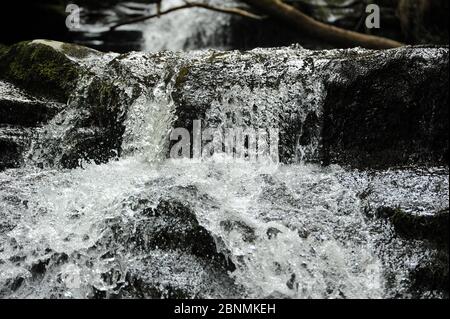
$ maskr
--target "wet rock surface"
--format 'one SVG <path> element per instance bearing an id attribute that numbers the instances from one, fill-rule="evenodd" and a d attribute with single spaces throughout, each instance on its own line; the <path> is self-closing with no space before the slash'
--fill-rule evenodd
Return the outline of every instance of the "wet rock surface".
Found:
<path id="1" fill-rule="evenodd" d="M 19 167 L 25 163 L 23 159 L 25 150 L 29 147 L 29 142 L 31 138 L 31 132 L 23 129 L 5 128 L 0 128 L 0 171 L 8 168 L 12 168 Z"/>
<path id="2" fill-rule="evenodd" d="M 39 126 L 46 123 L 59 112 L 63 108 L 63 104 L 55 102 L 51 100 L 37 98 L 24 92 L 14 85 L 8 82 L 0 81 L 0 125 L 5 126 L 7 125 L 26 128 Z"/>
<path id="3" fill-rule="evenodd" d="M 358 195 L 361 199 L 364 206 L 362 210 L 373 228 L 374 236 L 379 237 L 376 247 L 386 267 L 386 285 L 392 289 L 391 297 L 396 298 L 406 294 L 414 298 L 436 298 L 442 293 L 444 297 L 448 299 L 448 259 L 449 253 L 448 242 L 449 230 L 448 215 L 447 192 L 446 180 L 448 176 L 448 169 L 408 169 L 406 170 L 378 171 L 362 173 L 358 176 L 370 176 L 368 184 L 357 182 L 360 188 Z M 387 252 L 383 252 L 387 246 L 396 251 L 396 257 L 392 258 Z M 404 283 L 399 282 L 399 273 L 404 273 Z"/>
<path id="4" fill-rule="evenodd" d="M 341 72 L 339 76 L 327 83 L 328 97 L 324 107 L 325 117 L 323 131 L 324 157 L 327 162 L 336 162 L 359 166 L 389 166 L 413 164 L 448 164 L 448 122 L 444 119 L 448 117 L 448 94 L 446 88 L 448 84 L 448 52 L 443 52 L 436 61 L 433 57 L 429 60 L 412 52 L 402 51 L 388 59 L 376 53 L 367 59 L 358 59 L 361 64 L 357 67 L 350 61 L 341 61 Z"/>
<path id="5" fill-rule="evenodd" d="M 392 225 L 397 235 L 409 241 L 419 241 L 424 243 L 431 253 L 429 257 L 422 260 L 414 267 L 411 270 L 409 277 L 411 281 L 411 289 L 416 298 L 422 296 L 428 291 L 444 291 L 448 299 L 449 275 L 449 213 L 448 208 L 430 215 L 417 215 L 405 212 L 398 208 L 394 209 L 385 207 L 380 207 L 377 211 L 377 216 L 381 218 L 387 218 Z"/>

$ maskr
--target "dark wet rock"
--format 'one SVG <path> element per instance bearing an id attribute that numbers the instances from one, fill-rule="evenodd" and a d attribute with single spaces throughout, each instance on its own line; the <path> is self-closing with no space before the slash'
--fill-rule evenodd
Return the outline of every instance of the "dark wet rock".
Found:
<path id="1" fill-rule="evenodd" d="M 0 81 L 0 126 L 5 125 L 27 127 L 35 127 L 47 122 L 62 109 L 62 104 L 51 101 L 50 100 L 40 99 L 25 93 L 14 85 L 10 83 Z"/>
<path id="2" fill-rule="evenodd" d="M 30 140 L 30 132 L 26 130 L 19 128 L 0 127 L 0 171 L 7 168 L 13 168 L 20 167 L 23 163 L 24 159 L 23 156 L 24 152 L 28 147 Z"/>
<path id="3" fill-rule="evenodd" d="M 145 207 L 146 201 L 141 201 L 142 205 L 134 206 L 134 209 L 140 211 L 143 217 L 138 226 L 119 223 L 112 221 L 110 227 L 112 243 L 108 241 L 107 246 L 116 241 L 124 243 L 133 249 L 143 252 L 159 249 L 171 251 L 176 250 L 182 251 L 207 260 L 214 263 L 228 270 L 234 270 L 235 266 L 218 250 L 214 237 L 203 227 L 199 223 L 194 211 L 190 208 L 175 200 L 162 200 L 155 208 Z M 134 230 L 128 229 L 133 226 Z"/>
<path id="4" fill-rule="evenodd" d="M 22 286 L 26 279 L 22 275 L 18 275 L 17 277 L 10 278 L 3 282 L 2 283 L 2 287 L 0 290 L 0 296 L 6 296 L 9 291 L 15 292 L 17 290 Z"/>
<path id="5" fill-rule="evenodd" d="M 292 274 L 290 278 L 287 282 L 286 284 L 288 288 L 292 290 L 297 289 L 298 291 L 298 288 L 299 284 L 297 283 L 296 276 L 295 274 Z"/>
<path id="6" fill-rule="evenodd" d="M 255 233 L 255 229 L 242 221 L 234 220 L 225 220 L 220 223 L 220 226 L 227 232 L 232 232 L 234 231 L 240 234 L 245 242 L 254 242 L 257 238 L 257 237 Z"/>
<path id="7" fill-rule="evenodd" d="M 267 236 L 269 239 L 276 238 L 278 234 L 283 233 L 280 230 L 274 227 L 270 227 L 266 232 Z"/>
<path id="8" fill-rule="evenodd" d="M 122 102 L 120 89 L 106 79 L 95 78 L 88 89 L 86 96 L 80 102 L 85 108 L 82 113 L 69 119 L 68 122 L 66 117 L 67 130 L 61 140 L 52 140 L 51 133 L 48 138 L 50 139 L 48 148 L 53 154 L 57 154 L 58 161 L 53 163 L 53 165 L 61 165 L 67 168 L 74 168 L 79 166 L 84 161 L 99 164 L 108 162 L 110 159 L 117 158 L 121 153 L 122 136 L 125 128 L 123 124 L 124 118 L 124 113 L 118 108 Z M 42 159 L 44 162 L 51 160 L 52 156 L 50 155 Z M 44 143 L 46 143 L 47 137 L 43 137 Z"/>
<path id="9" fill-rule="evenodd" d="M 234 296 L 240 288 L 233 281 L 228 272 L 235 270 L 234 266 L 223 254 L 218 252 L 214 238 L 205 228 L 200 225 L 193 210 L 175 200 L 163 200 L 154 208 L 148 207 L 149 203 L 146 199 L 132 199 L 133 209 L 138 214 L 138 222 L 134 221 L 127 222 L 119 218 L 112 219 L 106 222 L 102 238 L 91 248 L 92 252 L 97 251 L 106 251 L 101 258 L 105 260 L 120 260 L 121 254 L 130 254 L 134 256 L 133 260 L 127 267 L 126 271 L 117 265 L 109 271 L 102 274 L 102 283 L 115 288 L 106 290 L 99 285 L 93 287 L 93 298 L 200 298 Z"/>
<path id="10" fill-rule="evenodd" d="M 65 110 L 70 103 L 69 97 L 78 94 L 75 89 L 82 76 L 90 73 L 90 68 L 83 65 L 80 61 L 102 56 L 97 51 L 80 46 L 52 41 L 41 40 L 21 43 L 9 48 L 0 60 L 0 78 L 7 80 L 12 83 L 4 83 L 6 95 L 0 99 L 0 108 L 1 124 L 26 126 L 33 127 L 40 126 L 59 114 L 58 118 L 53 121 L 61 125 L 68 125 L 67 131 L 58 136 L 55 141 L 50 141 L 44 138 L 42 142 L 48 150 L 47 159 L 49 165 L 59 165 L 71 168 L 79 166 L 82 160 L 93 161 L 97 163 L 103 163 L 118 155 L 123 127 L 116 121 L 117 111 L 108 109 L 118 105 L 118 98 L 114 91 L 114 85 L 106 80 L 100 83 L 100 77 L 92 81 L 84 100 L 80 101 L 85 109 L 80 111 L 77 117 L 64 114 Z M 34 162 L 39 166 L 44 166 L 40 160 Z M 47 134 L 45 128 L 42 135 Z"/>
<path id="11" fill-rule="evenodd" d="M 136 248 L 145 250 L 157 247 L 163 249 L 181 249 L 186 250 L 197 256 L 214 259 L 225 259 L 218 254 L 214 239 L 206 229 L 200 225 L 193 211 L 181 204 L 176 202 L 162 201 L 156 208 L 150 218 L 140 225 L 136 231 L 136 238 L 130 239 L 136 244 Z"/>
<path id="12" fill-rule="evenodd" d="M 231 278 L 226 273 L 212 265 L 201 260 L 177 251 L 165 252 L 162 259 L 160 253 L 152 254 L 136 263 L 136 268 L 131 267 L 126 274 L 124 279 L 124 283 L 121 288 L 117 291 L 117 296 L 121 298 L 163 298 L 180 299 L 226 297 L 231 298 L 237 296 L 239 289 Z M 153 267 L 157 263 L 160 267 Z"/>
<path id="13" fill-rule="evenodd" d="M 393 225 L 396 231 L 399 235 L 409 239 L 424 240 L 428 240 L 440 246 L 448 247 L 449 241 L 449 209 L 430 215 L 416 215 L 404 211 L 398 208 L 395 209 L 387 207 L 380 207 L 377 211 L 377 217 L 388 218 Z"/>
<path id="14" fill-rule="evenodd" d="M 31 142 L 31 138 L 36 128 L 42 126 L 55 116 L 63 108 L 63 104 L 48 100 L 37 98 L 24 92 L 11 83 L 0 81 L 0 169 L 18 167 L 22 165 L 24 161 L 24 154 L 28 148 Z"/>
<path id="15" fill-rule="evenodd" d="M 105 163 L 118 156 L 118 147 L 114 147 L 117 143 L 117 139 L 110 135 L 108 130 L 104 130 L 96 128 L 89 128 L 85 129 L 81 129 L 72 131 L 69 138 L 73 141 L 70 149 L 63 152 L 60 163 L 64 168 L 72 168 L 79 167 L 82 161 L 91 162 L 98 164 Z M 55 163 L 56 166 L 59 163 Z"/>
<path id="16" fill-rule="evenodd" d="M 0 58 L 8 51 L 9 47 L 10 46 L 5 45 L 0 43 Z"/>
<path id="17" fill-rule="evenodd" d="M 419 265 L 412 270 L 410 274 L 410 278 L 412 283 L 412 290 L 415 297 L 424 296 L 428 298 L 433 298 L 433 292 L 443 292 L 447 299 L 450 293 L 449 288 L 449 260 L 448 245 L 446 250 L 442 250 L 436 253 L 431 260 L 419 263 Z"/>
<path id="18" fill-rule="evenodd" d="M 10 288 L 12 291 L 16 291 L 22 284 L 24 282 L 24 278 L 22 277 L 19 277 L 15 278 L 10 287 Z"/>
<path id="19" fill-rule="evenodd" d="M 19 145 L 10 140 L 0 138 L 0 171 L 7 168 L 11 168 L 20 167 L 22 160 L 22 151 Z"/>
<path id="20" fill-rule="evenodd" d="M 381 207 L 377 209 L 376 215 L 378 218 L 387 219 L 393 226 L 396 235 L 411 242 L 418 242 L 424 247 L 426 247 L 427 253 L 410 267 L 408 275 L 410 281 L 408 287 L 409 293 L 415 298 L 431 298 L 444 295 L 448 299 L 449 291 L 449 213 L 448 209 L 436 213 L 431 215 L 416 215 L 398 208 Z"/>
<path id="21" fill-rule="evenodd" d="M 303 228 L 299 229 L 298 228 L 297 232 L 300 238 L 307 239 L 310 234 L 311 233 L 307 232 L 309 231 Z"/>
<path id="22" fill-rule="evenodd" d="M 35 279 L 44 275 L 46 271 L 48 264 L 49 260 L 39 260 L 31 266 L 30 271 L 33 278 L 34 279 Z"/>
<path id="23" fill-rule="evenodd" d="M 35 101 L 26 101 L 22 102 L 5 100 L 0 98 L 0 125 L 5 124 L 20 125 L 25 127 L 34 126 L 47 121 L 50 118 L 57 113 L 58 110 L 54 108 L 49 108 L 45 102 Z"/>
<path id="24" fill-rule="evenodd" d="M 324 108 L 325 117 L 323 129 L 324 161 L 363 167 L 371 166 L 376 167 L 415 164 L 448 164 L 448 89 L 448 50 L 443 49 L 438 54 L 430 59 L 402 50 L 388 59 L 383 53 L 357 57 L 356 61 L 346 60 L 339 61 L 339 75 L 327 82 L 327 97 Z"/>

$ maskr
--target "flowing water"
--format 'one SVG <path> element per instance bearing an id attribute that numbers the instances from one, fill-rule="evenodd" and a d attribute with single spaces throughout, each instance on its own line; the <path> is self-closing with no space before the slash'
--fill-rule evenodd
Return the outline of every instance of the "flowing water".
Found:
<path id="1" fill-rule="evenodd" d="M 223 49 L 231 49 L 231 29 L 232 17 L 227 14 L 223 14 L 199 8 L 192 8 L 185 10 L 179 10 L 167 15 L 134 24 L 122 26 L 118 30 L 111 33 L 106 32 L 109 26 L 119 21 L 124 21 L 139 15 L 156 14 L 156 6 L 136 3 L 125 2 L 108 9 L 96 10 L 87 8 L 80 30 L 74 30 L 73 35 L 75 42 L 104 50 L 120 51 L 141 50 L 149 52 L 158 52 L 162 50 L 169 50 L 176 51 L 183 50 L 187 51 L 210 48 Z M 165 0 L 162 4 L 161 11 L 171 8 L 184 5 L 184 0 Z M 225 5 L 222 1 L 214 0 L 203 1 L 212 5 L 223 7 L 234 6 L 236 2 L 228 1 Z M 88 18 L 93 15 L 95 19 Z"/>
<path id="2" fill-rule="evenodd" d="M 373 218 L 373 210 L 382 206 L 399 207 L 414 214 L 430 214 L 446 208 L 448 196 L 448 169 L 419 170 L 415 169 L 364 172 L 297 162 L 290 165 L 248 161 L 219 154 L 207 159 L 167 160 L 167 135 L 176 119 L 174 102 L 172 98 L 173 82 L 161 81 L 154 88 L 141 94 L 133 103 L 126 115 L 122 156 L 105 164 L 83 163 L 82 168 L 68 170 L 45 165 L 43 169 L 36 168 L 31 160 L 25 168 L 6 170 L 0 174 L 0 297 L 42 297 L 74 298 L 95 297 L 196 297 L 359 298 L 408 297 L 408 271 L 421 261 L 433 258 L 434 251 L 421 242 L 408 242 L 396 236 L 390 223 Z M 56 123 L 67 121 L 67 125 L 80 114 L 69 108 L 65 120 L 57 118 L 42 129 L 48 136 L 64 135 L 69 127 L 55 128 Z M 212 108 L 211 118 L 226 118 L 229 110 L 225 104 Z M 37 143 L 31 150 L 31 158 L 36 158 L 36 153 L 48 151 L 49 143 Z M 264 94 L 240 90 L 250 98 Z M 78 93 L 81 97 L 88 82 L 81 82 Z M 75 98 L 71 103 L 75 108 L 82 101 Z"/>
<path id="3" fill-rule="evenodd" d="M 324 168 L 312 165 L 292 165 L 286 166 L 262 165 L 218 157 L 206 162 L 187 160 L 169 160 L 153 165 L 136 155 L 103 165 L 89 165 L 85 168 L 65 171 L 26 169 L 10 170 L 0 174 L 2 219 L 0 255 L 0 282 L 2 295 L 10 297 L 89 297 L 94 288 L 111 294 L 120 288 L 129 272 L 137 272 L 140 277 L 153 273 L 154 285 L 176 287 L 187 291 L 187 296 L 220 297 L 227 296 L 317 298 L 379 298 L 387 295 L 382 258 L 377 255 L 377 243 L 389 237 L 389 228 L 376 235 L 362 211 L 364 206 L 358 194 L 361 184 L 394 183 L 401 173 L 382 173 L 372 178 L 345 171 L 338 167 Z M 182 203 L 193 211 L 200 223 L 215 239 L 218 251 L 225 253 L 237 268 L 229 274 L 239 290 L 225 289 L 212 279 L 209 273 L 202 276 L 205 271 L 202 263 L 183 260 L 181 252 L 174 256 L 157 248 L 139 253 L 130 248 L 130 242 L 115 239 L 111 231 L 119 225 L 126 232 L 134 233 L 145 219 L 134 206 L 144 202 L 147 208 L 154 208 L 166 200 Z M 423 206 L 432 210 L 443 207 L 448 185 L 445 175 L 426 177 L 409 172 L 416 180 L 412 188 L 404 187 L 409 191 L 422 187 L 426 189 L 442 187 L 435 198 L 415 198 Z M 386 248 L 393 259 L 402 251 Z M 401 260 L 400 270 L 416 260 Z M 105 273 L 116 273 L 116 278 L 105 280 Z M 154 259 L 151 265 L 143 262 L 150 257 Z"/>
<path id="4" fill-rule="evenodd" d="M 230 44 L 231 38 L 230 31 L 231 17 L 226 14 L 218 14 L 214 12 L 199 8 L 193 8 L 176 12 L 145 23 L 143 28 L 144 42 L 143 48 L 145 51 L 156 52 L 163 50 L 170 50 L 174 51 L 185 50 L 195 50 L 203 48 L 230 49 Z M 162 3 L 162 10 L 185 4 L 180 0 L 170 0 Z M 213 5 L 223 7 L 225 2 L 214 0 L 207 2 Z M 234 7 L 235 1 L 227 1 L 226 6 Z"/>
<path id="5" fill-rule="evenodd" d="M 149 52 L 158 52 L 162 50 L 182 51 L 189 51 L 201 49 L 211 49 L 228 50 L 233 49 L 288 45 L 301 40 L 305 46 L 322 48 L 324 44 L 311 39 L 305 41 L 304 37 L 295 34 L 287 35 L 279 33 L 289 33 L 288 29 L 282 28 L 268 21 L 247 20 L 240 17 L 216 12 L 200 8 L 192 8 L 178 11 L 142 22 L 122 26 L 112 32 L 108 32 L 108 27 L 119 21 L 124 21 L 139 16 L 156 14 L 156 8 L 155 4 L 124 2 L 106 9 L 100 9 L 84 8 L 81 28 L 72 32 L 75 42 L 105 51 L 126 52 L 133 50 L 141 50 Z M 360 0 L 335 0 L 331 6 L 322 0 L 310 0 L 306 1 L 293 1 L 304 8 L 308 14 L 322 21 L 333 24 L 342 24 L 351 29 L 357 28 L 364 22 L 365 14 L 365 2 Z M 225 1 L 217 0 L 201 0 L 200 2 L 223 8 L 232 7 L 243 7 L 242 3 L 232 0 Z M 183 0 L 165 0 L 162 4 L 162 11 L 185 4 Z"/>

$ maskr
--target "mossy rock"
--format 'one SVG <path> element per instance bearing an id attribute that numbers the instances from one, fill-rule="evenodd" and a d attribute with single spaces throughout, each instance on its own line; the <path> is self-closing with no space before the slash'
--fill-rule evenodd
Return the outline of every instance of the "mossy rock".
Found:
<path id="1" fill-rule="evenodd" d="M 44 44 L 44 42 L 22 42 L 12 46 L 6 50 L 0 48 L 0 78 L 12 82 L 26 90 L 37 95 L 47 97 L 62 102 L 66 102 L 71 93 L 80 74 L 80 66 L 69 58 L 64 52 L 56 49 L 51 45 Z"/>
<path id="2" fill-rule="evenodd" d="M 177 76 L 176 75 L 175 84 L 175 88 L 178 88 L 184 84 L 186 80 L 186 78 L 189 73 L 189 66 L 183 66 L 180 70 Z"/>
<path id="3" fill-rule="evenodd" d="M 9 47 L 5 45 L 0 43 L 0 58 L 8 51 Z"/>

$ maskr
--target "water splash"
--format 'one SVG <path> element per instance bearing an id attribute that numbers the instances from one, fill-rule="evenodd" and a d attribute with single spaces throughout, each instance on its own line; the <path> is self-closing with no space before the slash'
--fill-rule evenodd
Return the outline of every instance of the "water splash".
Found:
<path id="1" fill-rule="evenodd" d="M 162 272 L 171 273 L 173 258 L 184 260 L 183 272 L 176 276 L 166 277 L 172 287 L 180 287 L 193 295 L 224 297 L 226 293 L 196 258 L 171 251 L 152 250 L 141 253 L 130 250 L 130 243 L 113 240 L 113 230 L 118 228 L 131 233 L 143 221 L 141 215 L 131 207 L 142 201 L 148 208 L 155 207 L 164 199 L 179 200 L 192 209 L 201 223 L 216 239 L 217 249 L 227 255 L 237 268 L 231 274 L 236 286 L 242 286 L 238 296 L 257 297 L 332 298 L 381 298 L 390 292 L 385 290 L 382 264 L 376 253 L 375 243 L 382 240 L 383 233 L 374 237 L 361 212 L 364 206 L 357 194 L 363 184 L 371 183 L 372 178 L 363 176 L 356 172 L 348 172 L 337 167 L 256 165 L 247 162 L 214 157 L 206 162 L 169 160 L 156 167 L 133 156 L 103 165 L 89 165 L 82 169 L 62 171 L 10 170 L 0 174 L 2 209 L 5 215 L 1 234 L 0 265 L 3 297 L 92 297 L 95 291 L 113 294 L 123 290 L 131 272 L 141 275 L 159 269 L 156 281 L 163 277 Z M 440 206 L 444 207 L 442 192 L 448 191 L 448 179 L 439 175 L 421 176 L 410 172 L 422 187 L 428 189 L 442 185 L 441 192 L 433 199 L 424 198 L 436 209 Z M 379 178 L 395 182 L 404 172 L 379 173 Z M 201 270 L 204 275 L 193 287 L 188 284 L 188 276 Z M 385 202 L 379 198 L 394 196 L 388 191 L 379 190 L 376 201 L 379 205 Z M 144 262 L 150 255 L 154 264 Z M 390 259 L 400 252 L 392 250 Z"/>

